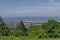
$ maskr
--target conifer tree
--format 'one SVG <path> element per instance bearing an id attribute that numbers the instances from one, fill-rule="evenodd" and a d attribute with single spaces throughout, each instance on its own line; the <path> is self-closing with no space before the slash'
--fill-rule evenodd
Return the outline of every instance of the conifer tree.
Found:
<path id="1" fill-rule="evenodd" d="M 9 29 L 8 28 L 1 17 L 0 15 L 0 35 L 4 36 L 8 36 L 9 34 Z"/>
<path id="2" fill-rule="evenodd" d="M 27 36 L 28 35 L 27 30 L 25 27 L 25 26 L 22 20 L 21 20 L 18 25 L 18 29 L 21 30 L 23 36 Z"/>

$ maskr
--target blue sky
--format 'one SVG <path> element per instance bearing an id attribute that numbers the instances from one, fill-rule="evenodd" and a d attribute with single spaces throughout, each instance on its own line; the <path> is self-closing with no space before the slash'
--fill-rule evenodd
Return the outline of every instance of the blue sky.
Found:
<path id="1" fill-rule="evenodd" d="M 60 0 L 0 0 L 0 16 L 5 17 L 10 17 L 23 16 L 60 16 Z"/>

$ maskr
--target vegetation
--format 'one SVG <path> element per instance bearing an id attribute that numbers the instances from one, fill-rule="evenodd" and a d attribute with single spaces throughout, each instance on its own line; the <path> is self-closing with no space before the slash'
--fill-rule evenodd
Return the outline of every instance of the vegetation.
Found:
<path id="1" fill-rule="evenodd" d="M 3 35 L 8 36 L 9 34 L 9 30 L 7 26 L 4 22 L 2 18 L 0 16 L 0 35 L 5 36 Z"/>
<path id="2" fill-rule="evenodd" d="M 59 28 L 60 29 L 58 22 L 52 19 L 50 20 L 47 21 L 49 22 L 42 24 L 42 26 L 45 31 L 47 35 L 47 36 L 52 37 L 56 37 L 54 38 L 59 37 L 60 37 L 60 35 L 57 34 L 60 34 Z"/>
<path id="3" fill-rule="evenodd" d="M 25 27 L 25 26 L 22 20 L 21 20 L 18 25 L 17 28 L 19 31 L 20 29 L 23 36 L 27 36 L 28 35 L 27 30 Z"/>
<path id="4" fill-rule="evenodd" d="M 35 25 L 31 24 L 30 27 L 26 28 L 22 20 L 18 23 L 17 28 L 8 28 L 6 24 L 4 22 L 2 18 L 0 16 L 0 40 L 59 40 L 60 38 L 60 22 L 56 22 L 58 21 L 51 19 L 47 21 L 49 22 L 46 22 L 41 25 Z M 9 35 L 9 36 L 8 37 L 8 35 Z"/>

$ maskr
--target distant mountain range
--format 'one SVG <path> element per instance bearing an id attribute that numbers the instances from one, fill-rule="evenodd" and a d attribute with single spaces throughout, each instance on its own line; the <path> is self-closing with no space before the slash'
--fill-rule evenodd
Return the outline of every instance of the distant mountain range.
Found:
<path id="1" fill-rule="evenodd" d="M 3 20 L 6 22 L 18 22 L 19 20 L 28 21 L 47 21 L 49 19 L 53 18 L 55 20 L 60 21 L 60 17 L 3 17 Z"/>

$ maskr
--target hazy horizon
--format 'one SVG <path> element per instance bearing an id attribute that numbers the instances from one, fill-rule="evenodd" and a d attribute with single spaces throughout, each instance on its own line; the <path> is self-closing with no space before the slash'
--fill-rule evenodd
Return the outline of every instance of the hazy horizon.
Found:
<path id="1" fill-rule="evenodd" d="M 43 16 L 46 17 L 44 16 L 49 17 L 58 17 L 56 16 L 60 17 L 60 0 L 0 0 L 0 16 L 5 17 L 18 17 L 31 16 Z"/>

